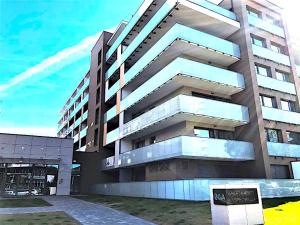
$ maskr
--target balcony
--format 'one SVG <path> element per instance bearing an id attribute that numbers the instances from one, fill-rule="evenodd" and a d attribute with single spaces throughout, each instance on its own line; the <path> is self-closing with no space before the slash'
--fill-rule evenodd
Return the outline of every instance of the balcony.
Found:
<path id="1" fill-rule="evenodd" d="M 300 65 L 296 65 L 296 72 L 298 77 L 300 77 Z"/>
<path id="2" fill-rule="evenodd" d="M 298 158 L 300 157 L 300 145 L 291 144 L 285 143 L 281 143 L 267 142 L 267 144 L 269 156 L 287 157 Z"/>
<path id="3" fill-rule="evenodd" d="M 261 58 L 263 58 L 283 65 L 290 66 L 290 61 L 288 56 L 271 50 L 266 48 L 262 47 L 252 44 L 252 46 L 253 54 Z"/>
<path id="4" fill-rule="evenodd" d="M 176 23 L 178 23 L 202 30 L 204 31 L 220 37 L 225 38 L 229 36 L 240 28 L 240 24 L 236 21 L 236 17 L 234 13 L 208 1 L 200 0 L 183 1 L 179 0 L 177 1 L 163 1 L 163 5 L 160 5 L 162 1 L 146 1 L 132 18 L 108 51 L 106 55 L 106 60 L 109 60 L 116 51 L 118 47 L 121 43 L 125 43 L 128 47 L 122 55 L 122 59 L 115 63 L 117 67 L 123 63 L 144 40 L 151 35 L 151 31 L 157 33 L 150 38 L 158 38 L 162 35 Z M 115 66 L 108 74 L 113 74 Z M 148 17 L 143 17 L 146 13 Z M 196 24 L 195 21 L 199 21 Z M 157 27 L 161 27 L 158 30 Z"/>
<path id="5" fill-rule="evenodd" d="M 287 82 L 279 80 L 261 75 L 257 74 L 257 81 L 259 86 L 273 90 L 279 91 L 285 93 L 296 95 L 295 85 L 292 83 Z"/>
<path id="6" fill-rule="evenodd" d="M 80 138 L 82 138 L 86 136 L 87 132 L 87 127 L 86 127 L 80 131 Z"/>
<path id="7" fill-rule="evenodd" d="M 215 125 L 233 127 L 239 126 L 249 123 L 249 117 L 247 107 L 229 103 L 184 95 L 179 95 L 158 106 L 153 109 L 130 121 L 124 125 L 123 130 L 121 130 L 120 137 L 122 138 L 126 136 L 134 134 L 140 136 L 163 129 L 169 126 L 185 121 L 192 121 Z"/>
<path id="8" fill-rule="evenodd" d="M 70 115 L 70 118 L 74 117 L 77 112 L 84 107 L 84 105 L 88 102 L 89 96 L 90 95 L 86 95 L 82 101 L 77 105 Z"/>
<path id="9" fill-rule="evenodd" d="M 227 140 L 195 137 L 189 136 L 181 136 L 160 142 L 137 149 L 120 154 L 117 167 L 125 167 L 137 165 L 161 160 L 165 160 L 173 158 L 181 158 L 196 159 L 207 160 L 230 161 L 246 161 L 255 159 L 253 146 L 251 143 L 232 140 Z M 107 163 L 111 161 L 111 157 L 102 161 L 102 169 L 111 169 L 115 167 Z"/>
<path id="10" fill-rule="evenodd" d="M 79 141 L 79 133 L 77 133 L 77 134 L 73 136 L 73 142 L 75 143 Z"/>
<path id="11" fill-rule="evenodd" d="M 111 131 L 107 133 L 106 137 L 105 142 L 104 144 L 106 145 L 111 143 L 119 139 L 120 137 L 120 130 L 121 129 L 117 128 L 116 129 Z"/>
<path id="12" fill-rule="evenodd" d="M 280 109 L 267 107 L 262 106 L 262 109 L 263 119 L 280 122 L 300 125 L 300 114 L 296 112 L 285 111 Z"/>
<path id="13" fill-rule="evenodd" d="M 134 78 L 139 77 L 145 80 L 165 67 L 165 66 L 178 57 L 182 56 L 200 59 L 208 62 L 212 62 L 218 65 L 226 67 L 238 61 L 240 56 L 240 51 L 239 46 L 233 43 L 216 37 L 179 24 L 176 24 L 144 55 L 125 73 L 124 85 L 126 85 L 130 82 L 133 83 Z M 109 97 L 113 96 L 119 88 L 116 87 L 113 91 L 107 90 L 110 92 Z M 139 80 L 139 83 L 134 83 L 135 86 L 139 86 L 143 80 Z"/>
<path id="14" fill-rule="evenodd" d="M 284 28 L 283 30 L 283 28 L 267 22 L 259 18 L 249 15 L 248 16 L 248 20 L 249 24 L 253 26 L 266 31 L 273 34 L 283 38 L 285 38 Z"/>

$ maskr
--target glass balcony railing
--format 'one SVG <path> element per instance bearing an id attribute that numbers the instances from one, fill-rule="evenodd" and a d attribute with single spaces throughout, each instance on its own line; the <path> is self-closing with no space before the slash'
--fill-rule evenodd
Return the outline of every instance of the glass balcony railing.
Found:
<path id="1" fill-rule="evenodd" d="M 148 80 L 126 97 L 121 103 L 121 111 L 125 110 L 148 95 L 161 86 L 172 79 L 177 75 L 180 74 L 187 76 L 189 76 L 192 80 L 194 77 L 195 81 L 193 82 L 201 82 L 204 80 L 212 82 L 218 84 L 215 90 L 209 90 L 217 92 L 222 88 L 227 88 L 229 93 L 234 89 L 239 89 L 239 91 L 243 90 L 245 86 L 244 81 L 243 75 L 238 73 L 208 65 L 197 62 L 187 59 L 181 58 L 177 58 L 169 64 L 163 69 Z"/>
<path id="2" fill-rule="evenodd" d="M 296 65 L 296 72 L 298 77 L 300 77 L 300 65 Z"/>
<path id="3" fill-rule="evenodd" d="M 225 102 L 217 101 L 208 99 L 189 96 L 183 95 L 179 95 L 158 106 L 153 109 L 130 121 L 123 126 L 123 131 L 121 131 L 121 136 L 124 137 L 137 132 L 150 126 L 154 124 L 159 125 L 157 124 L 168 119 L 172 117 L 180 115 L 182 120 L 195 120 L 202 118 L 203 123 L 213 124 L 217 123 L 221 121 L 228 126 L 239 126 L 245 124 L 249 122 L 249 118 L 248 111 L 247 107 L 242 106 Z M 193 119 L 190 117 L 184 115 L 190 115 L 195 117 Z"/>
<path id="4" fill-rule="evenodd" d="M 81 117 L 79 118 L 75 121 L 75 125 L 74 126 L 75 128 L 80 125 L 81 121 Z"/>
<path id="5" fill-rule="evenodd" d="M 117 92 L 120 88 L 120 80 L 118 80 L 111 88 L 110 87 L 106 93 L 106 97 L 105 99 L 106 101 L 112 97 L 113 95 L 117 93 Z"/>
<path id="6" fill-rule="evenodd" d="M 295 85 L 292 83 L 287 82 L 279 80 L 261 75 L 257 74 L 257 81 L 259 86 L 270 89 L 294 95 L 296 95 Z"/>
<path id="7" fill-rule="evenodd" d="M 73 140 L 75 144 L 79 139 L 79 133 L 77 133 L 77 134 L 73 136 Z"/>
<path id="8" fill-rule="evenodd" d="M 267 142 L 268 152 L 270 156 L 286 157 L 299 158 L 300 156 L 300 145 L 291 144 L 285 143 L 279 143 Z"/>
<path id="9" fill-rule="evenodd" d="M 267 59 L 277 63 L 282 64 L 288 66 L 290 66 L 290 61 L 288 56 L 271 50 L 263 47 L 258 46 L 253 44 L 252 46 L 253 54 L 261 58 Z"/>
<path id="10" fill-rule="evenodd" d="M 271 108 L 262 106 L 262 110 L 263 118 L 267 120 L 276 121 L 286 123 L 295 124 L 300 125 L 300 113 L 294 112 L 286 111 L 279 109 L 275 108 Z"/>
<path id="11" fill-rule="evenodd" d="M 201 46 L 208 51 L 209 55 L 213 52 L 217 52 L 221 54 L 230 58 L 240 58 L 240 51 L 239 46 L 231 42 L 222 39 L 194 29 L 178 24 L 176 24 L 144 55 L 125 73 L 125 79 L 124 83 L 125 85 L 134 78 L 153 60 L 171 44 L 176 40 L 179 39 Z M 112 91 L 109 90 L 110 94 L 111 95 L 115 94 L 118 90 Z"/>
<path id="12" fill-rule="evenodd" d="M 86 95 L 84 99 L 80 102 L 72 112 L 70 115 L 70 118 L 74 117 L 74 116 L 79 110 L 83 108 L 84 105 L 88 102 L 89 96 L 90 95 Z"/>
<path id="13" fill-rule="evenodd" d="M 84 129 L 80 131 L 80 138 L 82 138 L 86 136 L 87 132 L 87 127 L 85 128 Z"/>
<path id="14" fill-rule="evenodd" d="M 82 115 L 81 119 L 82 117 L 82 121 L 86 120 L 88 116 L 88 111 L 87 111 Z"/>
<path id="15" fill-rule="evenodd" d="M 112 108 L 107 111 L 104 115 L 104 121 L 106 122 L 110 120 L 117 115 L 117 113 L 116 106 L 113 106 Z"/>
<path id="16" fill-rule="evenodd" d="M 107 132 L 106 139 L 106 143 L 104 144 L 108 144 L 113 142 L 119 139 L 120 137 L 120 132 L 119 128 L 116 128 L 116 129 L 108 133 Z"/>
<path id="17" fill-rule="evenodd" d="M 120 66 L 126 59 L 150 33 L 154 28 L 158 26 L 161 22 L 171 11 L 178 3 L 177 1 L 166 1 L 155 14 L 138 35 L 125 51 L 121 62 L 115 62 L 116 65 L 112 67 L 107 74 L 106 78 L 108 79 L 114 72 L 116 67 Z M 106 61 L 110 58 L 117 49 L 124 39 L 129 33 L 149 6 L 151 5 L 153 1 L 148 1 L 143 3 L 143 4 L 138 11 L 132 18 L 127 25 L 115 42 L 108 51 L 106 55 Z M 195 4 L 199 6 L 203 7 L 213 12 L 232 20 L 236 20 L 236 15 L 232 12 L 208 1 L 202 0 L 189 0 L 189 3 Z"/>
<path id="18" fill-rule="evenodd" d="M 285 38 L 284 28 L 283 30 L 283 28 L 267 22 L 259 18 L 249 15 L 248 14 L 248 18 L 249 24 L 256 27 L 271 33 L 280 37 Z"/>
<path id="19" fill-rule="evenodd" d="M 207 138 L 203 138 L 188 136 L 181 136 L 160 142 L 137 149 L 120 154 L 119 159 L 119 167 L 123 167 L 130 166 L 173 158 L 184 158 L 210 160 L 216 160 L 223 161 L 221 160 L 242 161 L 253 160 L 255 159 L 253 146 L 252 143 L 232 140 L 228 140 Z M 102 162 L 104 169 L 114 168 L 109 164 L 107 165 L 108 158 Z"/>

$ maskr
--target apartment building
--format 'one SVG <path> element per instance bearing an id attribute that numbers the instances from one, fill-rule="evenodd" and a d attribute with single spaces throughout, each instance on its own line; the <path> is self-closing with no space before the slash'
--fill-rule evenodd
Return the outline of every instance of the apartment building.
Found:
<path id="1" fill-rule="evenodd" d="M 264 0 L 201 1 L 195 0 L 145 0 L 128 23 L 122 22 L 113 35 L 104 31 L 92 51 L 90 76 L 86 147 L 85 152 L 94 152 L 98 157 L 94 162 L 94 172 L 98 174 L 90 191 L 96 193 L 149 197 L 199 200 L 207 200 L 209 184 L 229 182 L 260 182 L 264 197 L 274 195 L 274 185 L 278 188 L 280 196 L 300 195 L 300 190 L 295 187 L 300 184 L 295 175 L 299 171 L 300 137 L 299 74 L 291 43 L 281 8 L 270 1 Z M 200 191 L 204 190 L 200 197 L 195 195 L 186 197 L 186 190 Z"/>

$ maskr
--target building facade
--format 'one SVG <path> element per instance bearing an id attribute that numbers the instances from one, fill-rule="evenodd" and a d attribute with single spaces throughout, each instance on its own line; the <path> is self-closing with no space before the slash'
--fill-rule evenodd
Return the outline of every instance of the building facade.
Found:
<path id="1" fill-rule="evenodd" d="M 152 182 L 200 179 L 287 179 L 288 185 L 293 186 L 294 170 L 298 170 L 300 151 L 300 108 L 299 103 L 300 79 L 297 70 L 299 61 L 294 56 L 290 39 L 282 12 L 282 8 L 267 0 L 230 0 L 218 1 L 155 0 L 144 1 L 128 23 L 123 21 L 113 34 L 104 32 L 92 50 L 90 76 L 86 147 L 85 152 L 94 152 L 95 171 L 98 177 L 93 177 L 89 184 L 114 182 L 122 189 L 120 185 L 135 182 Z M 103 193 L 104 183 L 97 187 Z"/>
<path id="2" fill-rule="evenodd" d="M 69 195 L 70 193 L 71 174 L 72 168 L 73 143 L 72 139 L 66 139 L 50 137 L 44 137 L 27 135 L 5 134 L 0 134 L 0 195 Z"/>

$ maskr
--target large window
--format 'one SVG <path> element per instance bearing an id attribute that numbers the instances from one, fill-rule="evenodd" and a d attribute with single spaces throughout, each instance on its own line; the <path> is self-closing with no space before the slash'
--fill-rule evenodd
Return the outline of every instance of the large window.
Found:
<path id="1" fill-rule="evenodd" d="M 98 144 L 98 138 L 99 134 L 98 129 L 99 128 L 95 129 L 94 134 L 94 146 L 97 146 Z"/>
<path id="2" fill-rule="evenodd" d="M 222 139 L 233 140 L 234 138 L 234 133 L 230 131 L 214 129 L 200 128 L 195 127 L 194 130 L 194 132 L 195 136 L 203 138 L 213 138 Z"/>
<path id="3" fill-rule="evenodd" d="M 275 43 L 271 43 L 271 49 L 276 52 L 283 54 L 285 54 L 284 47 L 280 45 Z"/>
<path id="4" fill-rule="evenodd" d="M 291 112 L 295 112 L 296 110 L 295 102 L 283 100 L 281 100 L 281 106 L 282 110 L 291 111 Z"/>
<path id="5" fill-rule="evenodd" d="M 263 38 L 253 35 L 251 35 L 252 43 L 252 44 L 262 47 L 266 48 L 266 40 Z"/>
<path id="6" fill-rule="evenodd" d="M 280 130 L 272 129 L 267 129 L 269 128 L 265 129 L 267 141 L 270 142 L 276 142 L 274 143 L 282 142 L 282 138 Z"/>
<path id="7" fill-rule="evenodd" d="M 272 178 L 275 179 L 289 179 L 290 177 L 289 169 L 287 165 L 271 165 Z"/>
<path id="8" fill-rule="evenodd" d="M 276 70 L 276 77 L 278 80 L 287 81 L 285 82 L 290 82 L 290 75 L 287 73 L 280 71 Z"/>
<path id="9" fill-rule="evenodd" d="M 248 6 L 247 7 L 247 11 L 249 15 L 259 18 L 261 18 L 261 12 L 259 12 L 259 11 L 252 8 Z"/>
<path id="10" fill-rule="evenodd" d="M 288 143 L 293 144 L 295 144 L 300 145 L 300 133 L 296 132 L 287 131 L 287 133 Z"/>
<path id="11" fill-rule="evenodd" d="M 101 68 L 100 68 L 97 73 L 97 86 L 100 82 L 101 80 Z"/>
<path id="12" fill-rule="evenodd" d="M 271 77 L 271 68 L 266 66 L 258 65 L 260 64 L 255 64 L 256 73 L 260 75 Z"/>
<path id="13" fill-rule="evenodd" d="M 260 101 L 262 106 L 268 107 L 277 108 L 276 102 L 274 97 L 271 97 L 260 95 Z"/>
<path id="14" fill-rule="evenodd" d="M 98 53 L 98 65 L 100 65 L 102 61 L 102 53 L 101 49 Z"/>
<path id="15" fill-rule="evenodd" d="M 95 112 L 95 124 L 96 126 L 99 122 L 99 118 L 100 114 L 99 112 L 99 108 L 97 108 Z"/>
<path id="16" fill-rule="evenodd" d="M 100 88 L 98 88 L 96 94 L 96 103 L 97 105 L 100 101 Z"/>
<path id="17" fill-rule="evenodd" d="M 266 21 L 271 24 L 281 27 L 282 27 L 281 21 L 277 19 L 274 18 L 274 17 L 267 15 L 266 17 Z"/>

